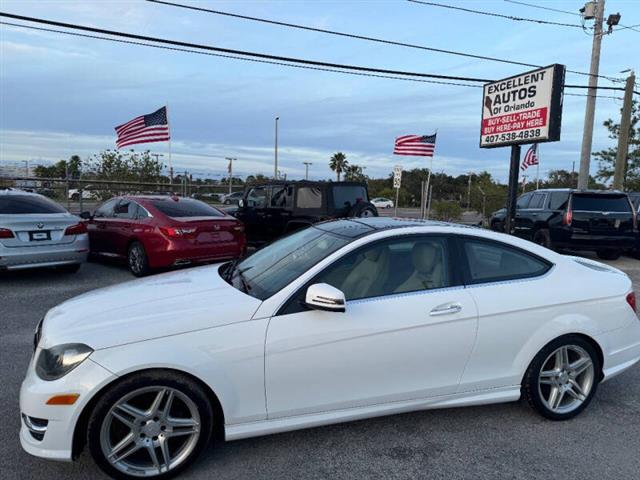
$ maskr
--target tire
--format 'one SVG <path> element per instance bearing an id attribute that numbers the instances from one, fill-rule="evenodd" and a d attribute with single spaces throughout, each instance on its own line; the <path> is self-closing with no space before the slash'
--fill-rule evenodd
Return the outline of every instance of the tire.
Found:
<path id="1" fill-rule="evenodd" d="M 137 277 L 142 277 L 148 275 L 150 271 L 148 260 L 144 247 L 140 242 L 134 241 L 129 246 L 127 254 L 127 264 L 132 274 Z"/>
<path id="2" fill-rule="evenodd" d="M 62 265 L 64 266 L 55 267 L 58 271 L 69 274 L 78 272 L 81 267 L 81 263 L 76 263 L 78 264 Z"/>
<path id="3" fill-rule="evenodd" d="M 378 216 L 378 212 L 375 206 L 368 202 L 357 202 L 351 210 L 348 215 L 348 217 L 356 217 L 361 218 L 376 217 Z"/>
<path id="4" fill-rule="evenodd" d="M 618 259 L 621 255 L 621 253 L 619 250 L 603 249 L 601 250 L 597 250 L 596 253 L 598 257 L 598 258 L 606 260 L 614 260 Z"/>
<path id="5" fill-rule="evenodd" d="M 74 201 L 78 201 L 79 199 L 79 194 L 77 193 L 75 193 L 71 195 L 71 200 Z"/>
<path id="6" fill-rule="evenodd" d="M 164 479 L 174 477 L 194 462 L 203 449 L 209 444 L 213 430 L 214 420 L 213 408 L 204 389 L 190 378 L 176 373 L 164 371 L 150 371 L 129 376 L 109 387 L 97 402 L 89 417 L 87 429 L 87 444 L 94 461 L 106 474 L 119 479 L 141 478 L 140 470 L 146 471 L 145 478 Z M 132 437 L 113 462 L 108 459 L 108 455 L 121 440 L 128 436 Z M 152 449 L 160 467 L 152 468 Z M 166 445 L 170 457 L 167 463 L 162 445 Z M 176 418 L 182 419 L 182 426 L 172 421 Z M 137 449 L 126 456 L 122 455 L 132 448 Z M 117 407 L 123 404 L 130 408 L 126 410 Z M 152 409 L 157 400 L 158 406 Z M 187 419 L 192 421 L 188 426 Z"/>
<path id="7" fill-rule="evenodd" d="M 536 356 L 526 371 L 522 385 L 522 397 L 526 399 L 530 406 L 543 416 L 551 420 L 559 421 L 571 419 L 580 413 L 588 406 L 596 392 L 601 373 L 601 367 L 599 357 L 593 345 L 582 337 L 575 335 L 568 335 L 559 338 L 546 345 Z M 562 355 L 561 351 L 566 351 L 567 355 Z M 555 397 L 553 392 L 555 388 Z"/>
<path id="8" fill-rule="evenodd" d="M 496 220 L 491 223 L 491 230 L 493 231 L 500 232 L 504 232 L 504 225 L 501 221 L 497 220 Z"/>
<path id="9" fill-rule="evenodd" d="M 533 238 L 533 242 L 544 247 L 549 249 L 553 249 L 553 245 L 551 239 L 550 233 L 548 229 L 539 229 L 534 232 Z"/>
<path id="10" fill-rule="evenodd" d="M 222 203 L 225 205 L 231 205 L 231 201 L 230 200 L 226 200 Z"/>

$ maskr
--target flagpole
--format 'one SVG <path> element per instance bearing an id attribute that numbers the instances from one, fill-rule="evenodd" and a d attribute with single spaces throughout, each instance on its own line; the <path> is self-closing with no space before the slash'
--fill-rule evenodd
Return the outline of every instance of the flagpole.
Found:
<path id="1" fill-rule="evenodd" d="M 540 175 L 540 166 L 539 162 L 540 158 L 538 148 L 536 144 L 537 169 L 536 174 L 536 190 L 539 190 Z"/>
<path id="2" fill-rule="evenodd" d="M 429 169 L 427 181 L 426 185 L 425 206 L 424 210 L 426 215 L 426 219 L 429 219 L 430 215 L 431 198 L 430 191 L 430 183 L 433 167 L 433 158 L 435 154 L 435 142 L 437 142 L 437 137 L 438 129 L 436 129 L 434 134 L 436 137 L 434 144 L 434 151 L 430 159 Z"/>
<path id="3" fill-rule="evenodd" d="M 172 158 L 171 137 L 172 137 L 169 119 L 169 112 L 168 102 L 167 100 L 165 109 L 166 109 L 167 124 L 169 132 L 168 149 L 169 169 L 170 187 L 173 183 L 173 175 Z"/>

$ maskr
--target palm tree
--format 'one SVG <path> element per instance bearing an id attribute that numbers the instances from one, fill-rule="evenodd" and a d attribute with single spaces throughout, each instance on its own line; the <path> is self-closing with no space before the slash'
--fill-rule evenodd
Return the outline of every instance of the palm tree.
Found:
<path id="1" fill-rule="evenodd" d="M 330 162 L 330 166 L 331 170 L 335 171 L 337 175 L 337 180 L 339 183 L 340 179 L 341 173 L 345 171 L 349 164 L 346 158 L 346 155 L 341 152 L 337 152 L 331 157 Z"/>

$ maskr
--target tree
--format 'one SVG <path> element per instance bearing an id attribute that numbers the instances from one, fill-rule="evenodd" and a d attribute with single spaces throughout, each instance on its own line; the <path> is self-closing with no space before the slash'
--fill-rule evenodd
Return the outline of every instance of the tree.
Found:
<path id="1" fill-rule="evenodd" d="M 348 166 L 349 165 L 345 154 L 341 152 L 337 152 L 331 157 L 329 165 L 331 169 L 336 172 L 338 183 L 340 180 L 341 174 L 345 171 Z"/>
<path id="2" fill-rule="evenodd" d="M 38 177 L 47 178 L 67 178 L 67 174 L 70 179 L 78 179 L 80 176 L 82 168 L 82 159 L 77 155 L 73 155 L 67 160 L 61 160 L 52 165 L 48 166 L 39 165 L 34 168 L 34 175 Z"/>
<path id="3" fill-rule="evenodd" d="M 356 165 L 348 165 L 344 171 L 344 177 L 345 181 L 357 181 L 362 182 L 367 180 L 367 178 L 363 171 L 363 167 Z"/>
<path id="4" fill-rule="evenodd" d="M 627 168 L 623 177 L 626 190 L 640 191 L 640 102 L 633 101 L 632 106 L 631 121 L 629 135 L 629 150 L 627 156 Z M 616 146 L 608 149 L 592 153 L 599 162 L 599 168 L 597 174 L 597 178 L 606 181 L 610 181 L 614 177 L 617 149 L 617 143 Z M 617 142 L 620 131 L 620 124 L 613 121 L 613 119 L 608 119 L 603 124 L 609 132 L 609 138 Z"/>

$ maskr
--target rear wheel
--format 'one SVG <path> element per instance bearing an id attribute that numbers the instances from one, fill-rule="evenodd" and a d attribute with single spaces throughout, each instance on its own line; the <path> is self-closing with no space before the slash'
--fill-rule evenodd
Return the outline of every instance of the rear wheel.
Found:
<path id="1" fill-rule="evenodd" d="M 143 245 L 139 242 L 135 241 L 129 246 L 127 258 L 128 267 L 134 276 L 140 277 L 148 275 L 149 271 L 148 259 Z"/>
<path id="2" fill-rule="evenodd" d="M 366 218 L 379 216 L 377 210 L 374 205 L 368 202 L 358 202 L 351 210 L 348 216 L 351 217 Z"/>
<path id="3" fill-rule="evenodd" d="M 89 449 L 94 459 L 101 469 L 113 477 L 130 479 L 142 477 L 165 478 L 173 477 L 189 465 L 207 445 L 211 436 L 214 417 L 212 407 L 205 392 L 197 383 L 182 375 L 166 372 L 150 372 L 133 376 L 113 386 L 98 402 L 89 419 L 87 435 Z"/>
<path id="4" fill-rule="evenodd" d="M 543 348 L 534 359 L 526 372 L 522 387 L 523 397 L 527 399 L 528 403 L 543 416 L 552 420 L 567 420 L 577 415 L 588 406 L 596 391 L 600 372 L 599 358 L 593 346 L 582 337 L 571 335 L 556 339 Z"/>
<path id="5" fill-rule="evenodd" d="M 491 230 L 498 232 L 504 232 L 504 227 L 503 222 L 502 222 L 498 220 L 494 220 L 491 224 Z"/>
<path id="6" fill-rule="evenodd" d="M 617 250 L 605 249 L 601 249 L 603 250 L 597 250 L 596 253 L 598 257 L 598 258 L 606 260 L 614 260 L 618 259 L 621 255 L 621 252 Z"/>
<path id="7" fill-rule="evenodd" d="M 549 229 L 538 229 L 534 234 L 533 239 L 534 243 L 536 243 L 548 249 L 552 249 L 552 244 Z"/>

